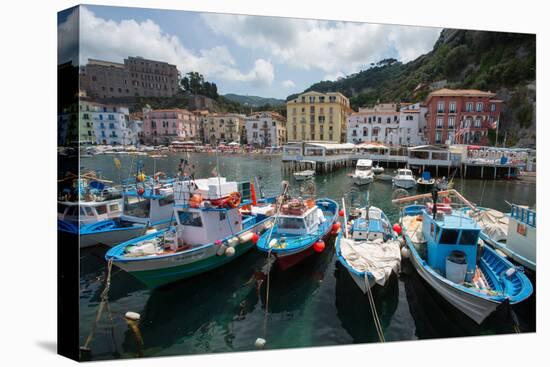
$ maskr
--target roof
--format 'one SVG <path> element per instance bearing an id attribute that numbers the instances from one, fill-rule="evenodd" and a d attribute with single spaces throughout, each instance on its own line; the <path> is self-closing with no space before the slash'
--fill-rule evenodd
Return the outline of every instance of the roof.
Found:
<path id="1" fill-rule="evenodd" d="M 343 149 L 350 149 L 355 147 L 355 145 L 351 143 L 338 143 L 318 142 L 305 142 L 306 146 L 311 146 L 320 147 L 328 150 Z"/>
<path id="2" fill-rule="evenodd" d="M 453 89 L 443 88 L 432 92 L 428 95 L 427 100 L 433 97 L 457 96 L 468 97 L 486 97 L 493 98 L 496 94 L 489 91 L 483 91 L 472 89 Z"/>
<path id="3" fill-rule="evenodd" d="M 432 150 L 447 151 L 448 149 L 449 148 L 445 145 L 439 145 L 436 144 L 432 145 L 424 145 L 412 147 L 408 148 L 409 151 L 424 150 Z"/>

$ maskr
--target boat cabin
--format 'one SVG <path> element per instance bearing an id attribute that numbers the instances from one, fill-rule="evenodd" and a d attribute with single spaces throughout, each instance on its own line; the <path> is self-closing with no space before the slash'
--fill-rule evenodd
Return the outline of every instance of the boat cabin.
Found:
<path id="1" fill-rule="evenodd" d="M 295 214 L 291 211 L 283 212 L 278 216 L 276 224 L 276 230 L 278 234 L 293 235 L 303 235 L 317 231 L 319 226 L 325 219 L 322 210 L 315 205 L 310 207 Z"/>
<path id="2" fill-rule="evenodd" d="M 388 221 L 383 215 L 381 210 L 377 208 L 371 208 L 367 209 L 362 209 L 359 217 L 353 221 L 350 232 L 353 240 L 364 240 L 373 241 L 378 239 L 387 240 L 390 235 L 390 226 Z"/>
<path id="3" fill-rule="evenodd" d="M 533 210 L 526 207 L 513 204 L 510 211 L 506 244 L 507 248 L 526 259 L 528 259 L 535 263 L 536 255 L 536 212 Z"/>
<path id="4" fill-rule="evenodd" d="M 368 159 L 359 159 L 357 162 L 356 167 L 356 171 L 368 171 L 372 169 L 372 160 Z"/>
<path id="5" fill-rule="evenodd" d="M 478 249 L 478 240 L 481 229 L 473 219 L 458 212 L 454 211 L 450 214 L 446 214 L 442 212 L 438 212 L 435 219 L 425 210 L 423 210 L 423 216 L 422 233 L 427 243 L 427 262 L 430 267 L 441 274 L 446 276 L 447 260 L 451 257 L 457 254 L 463 255 L 466 266 L 466 281 L 470 281 L 476 269 Z"/>
<path id="6" fill-rule="evenodd" d="M 58 202 L 58 219 L 68 222 L 84 224 L 88 224 L 106 220 L 118 217 L 122 214 L 122 204 L 120 200 L 113 200 L 108 202 Z"/>
<path id="7" fill-rule="evenodd" d="M 173 188 L 160 188 L 146 189 L 141 195 L 135 190 L 125 192 L 123 196 L 123 213 L 121 217 L 123 220 L 146 224 L 152 224 L 165 221 L 172 217 L 174 202 L 174 193 Z"/>
<path id="8" fill-rule="evenodd" d="M 397 172 L 397 176 L 408 176 L 412 178 L 413 176 L 413 174 L 411 170 L 409 169 L 398 169 Z"/>

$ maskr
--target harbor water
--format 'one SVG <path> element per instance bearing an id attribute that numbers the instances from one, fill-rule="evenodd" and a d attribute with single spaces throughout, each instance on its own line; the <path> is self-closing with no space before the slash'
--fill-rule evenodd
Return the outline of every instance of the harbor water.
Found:
<path id="1" fill-rule="evenodd" d="M 152 291 L 124 272 L 113 266 L 108 310 L 97 325 L 91 346 L 91 360 L 145 356 L 159 356 L 256 350 L 254 343 L 258 337 L 264 337 L 264 322 L 266 298 L 265 255 L 255 251 L 250 252 L 226 266 L 202 275 Z M 306 347 L 379 342 L 368 301 L 344 269 L 337 265 L 333 246 L 330 242 L 325 250 L 284 273 L 274 269 L 270 276 L 269 312 L 265 337 L 267 349 Z M 479 326 L 450 306 L 417 275 L 410 265 L 404 262 L 401 274 L 393 278 L 385 288 L 377 288 L 373 294 L 386 341 L 402 341 L 434 338 L 515 333 L 509 310 L 499 310 Z M 162 171 L 174 176 L 181 158 L 189 161 L 189 173 L 198 178 L 212 176 L 216 166 L 216 155 L 206 153 L 168 153 L 165 158 L 130 155 L 98 155 L 80 160 L 81 168 L 100 170 L 103 177 L 118 182 L 135 174 L 136 162 L 141 161 L 147 174 Z M 340 202 L 343 196 L 348 206 L 369 203 L 384 210 L 392 222 L 397 220 L 398 208 L 391 204 L 393 189 L 390 181 L 377 181 L 366 187 L 353 186 L 348 175 L 352 170 L 341 170 L 330 174 L 319 175 L 313 180 L 316 197 L 329 197 Z M 228 154 L 219 156 L 219 174 L 231 180 L 243 181 L 257 178 L 264 195 L 278 194 L 283 180 L 289 181 L 294 192 L 298 193 L 302 184 L 282 174 L 280 156 Z M 533 206 L 536 202 L 535 184 L 530 182 L 468 180 L 456 178 L 453 187 L 476 204 L 506 212 L 509 208 L 507 202 Z M 106 268 L 104 257 L 107 247 L 100 246 L 80 251 L 80 344 L 83 345 L 92 328 L 100 302 Z M 514 309 L 522 332 L 535 332 L 535 295 Z M 129 327 L 124 317 L 127 310 L 141 314 L 138 335 Z M 114 163 L 115 156 L 121 162 L 120 169 Z"/>

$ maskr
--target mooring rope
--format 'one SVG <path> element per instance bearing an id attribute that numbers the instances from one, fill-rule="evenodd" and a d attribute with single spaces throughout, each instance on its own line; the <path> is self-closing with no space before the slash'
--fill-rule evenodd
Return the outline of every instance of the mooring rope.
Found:
<path id="1" fill-rule="evenodd" d="M 105 286 L 100 296 L 101 301 L 91 330 L 82 348 L 87 350 L 93 339 L 97 326 L 97 325 L 101 318 L 104 309 L 106 306 L 109 310 L 108 301 L 108 293 L 110 288 L 111 280 L 111 273 L 113 260 L 112 258 L 108 260 L 105 282 Z"/>
<path id="2" fill-rule="evenodd" d="M 368 272 L 365 272 L 365 281 L 369 303 L 373 317 L 374 322 L 376 331 L 380 342 L 385 342 L 385 338 L 383 332 L 382 326 L 377 312 L 376 307 L 370 286 L 370 283 L 368 279 Z"/>

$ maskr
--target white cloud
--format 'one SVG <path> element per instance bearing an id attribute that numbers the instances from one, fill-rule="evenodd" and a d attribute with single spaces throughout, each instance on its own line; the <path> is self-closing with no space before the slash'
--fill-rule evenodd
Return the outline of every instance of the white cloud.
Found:
<path id="1" fill-rule="evenodd" d="M 266 51 L 273 56 L 274 60 L 305 70 L 316 69 L 326 72 L 331 77 L 353 73 L 365 68 L 371 63 L 392 56 L 405 63 L 431 50 L 441 30 L 437 28 L 385 25 L 351 22 L 336 22 L 268 17 L 216 14 L 202 14 L 203 21 L 217 34 L 228 37 L 241 46 Z"/>
<path id="2" fill-rule="evenodd" d="M 287 89 L 293 88 L 297 85 L 291 80 L 285 80 L 281 82 L 281 85 L 285 88 L 289 88 Z"/>
<path id="3" fill-rule="evenodd" d="M 164 32 L 159 25 L 149 19 L 142 22 L 138 22 L 132 19 L 121 20 L 119 22 L 98 17 L 86 7 L 80 6 L 80 63 L 85 64 L 89 58 L 101 59 L 121 62 L 127 56 L 139 56 L 168 62 L 176 65 L 181 72 L 197 71 L 205 75 L 207 79 L 221 79 L 225 81 L 238 81 L 247 82 L 256 87 L 270 86 L 274 78 L 274 68 L 270 61 L 261 58 L 256 60 L 253 67 L 248 71 L 242 72 L 226 46 L 218 46 L 208 49 L 202 49 L 196 52 L 185 47 L 177 36 Z"/>

